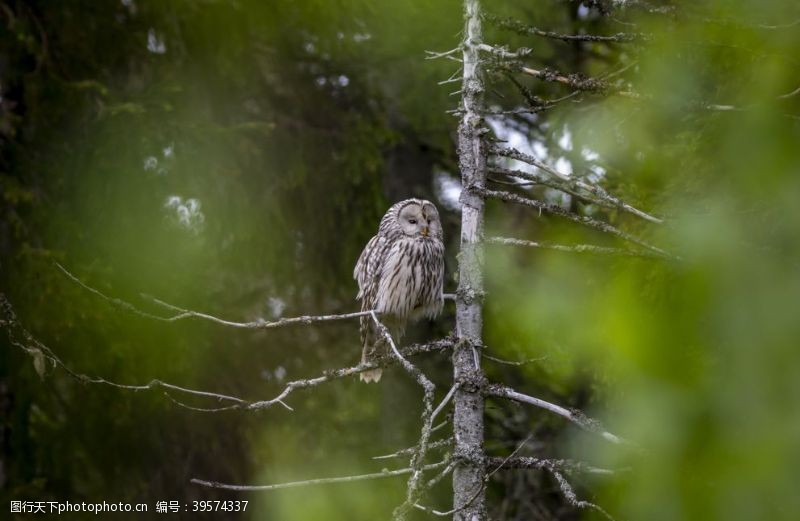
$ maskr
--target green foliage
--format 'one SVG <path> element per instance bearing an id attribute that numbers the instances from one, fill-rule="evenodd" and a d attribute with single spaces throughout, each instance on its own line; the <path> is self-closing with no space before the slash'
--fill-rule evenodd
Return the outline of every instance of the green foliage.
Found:
<path id="1" fill-rule="evenodd" d="M 384 10 L 364 1 L 244 2 L 101 2 L 75 0 L 60 2 L 2 2 L 0 13 L 0 139 L 1 285 L 25 326 L 76 371 L 122 383 L 146 383 L 155 378 L 187 387 L 258 399 L 273 398 L 288 380 L 314 376 L 329 368 L 352 365 L 359 357 L 357 326 L 352 322 L 255 334 L 195 323 L 162 324 L 129 314 L 76 286 L 54 267 L 59 261 L 93 287 L 162 315 L 140 293 L 233 319 L 345 312 L 357 309 L 351 267 L 390 201 L 413 195 L 432 196 L 431 172 L 436 161 L 449 156 L 448 93 L 430 87 L 453 71 L 450 64 L 424 62 L 424 49 L 453 45 L 459 25 L 457 2 L 405 2 Z M 296 414 L 276 409 L 263 414 L 236 412 L 208 415 L 179 408 L 160 392 L 132 393 L 79 382 L 9 344 L 4 337 L 0 354 L 2 458 L 7 482 L 0 484 L 2 500 L 143 501 L 227 498 L 226 494 L 189 485 L 192 477 L 238 482 L 337 475 L 360 467 L 366 473 L 381 469 L 368 457 L 409 445 L 418 427 L 403 415 L 381 414 L 385 407 L 419 408 L 412 384 L 399 374 L 387 378 L 395 392 L 365 396 L 361 385 L 344 383 L 295 397 Z M 399 175 L 386 160 L 410 138 L 434 152 L 420 161 L 422 183 L 385 191 L 385 178 Z M 269 497 L 249 514 L 290 519 L 281 495 Z M 395 505 L 382 502 L 359 503 L 355 497 L 350 502 L 361 517 L 382 517 Z M 389 480 L 363 490 L 389 490 L 401 498 L 403 482 Z M 340 498 L 323 491 L 310 505 L 331 509 Z M 201 408 L 217 405 L 172 394 L 172 398 Z"/>
<path id="2" fill-rule="evenodd" d="M 53 267 L 60 261 L 94 287 L 158 313 L 139 293 L 234 319 L 271 317 L 278 298 L 285 316 L 355 310 L 351 266 L 390 201 L 411 195 L 433 196 L 433 169 L 455 173 L 453 138 L 457 83 L 436 86 L 459 68 L 449 60 L 424 61 L 424 50 L 451 50 L 461 37 L 459 1 L 371 3 L 363 0 L 114 2 L 0 2 L 0 284 L 28 329 L 77 371 L 124 383 L 146 383 L 154 377 L 188 387 L 259 399 L 275 397 L 287 379 L 306 377 L 358 360 L 357 333 L 352 323 L 251 333 L 194 322 L 163 324 L 128 314 L 78 287 Z M 548 149 L 550 161 L 565 158 L 579 175 L 601 166 L 605 189 L 667 220 L 660 226 L 572 200 L 571 209 L 605 219 L 682 257 L 677 263 L 487 246 L 486 343 L 491 355 L 537 361 L 517 368 L 486 361 L 488 377 L 601 418 L 609 430 L 637 442 L 644 451 L 613 450 L 544 412 L 489 402 L 486 450 L 505 456 L 531 432 L 534 455 L 574 457 L 631 472 L 578 482 L 578 492 L 622 519 L 791 519 L 796 518 L 800 428 L 798 227 L 800 103 L 796 57 L 799 12 L 790 2 L 684 2 L 666 14 L 635 7 L 616 13 L 612 2 L 503 2 L 484 2 L 484 9 L 551 31 L 606 34 L 635 30 L 652 36 L 637 44 L 573 43 L 524 36 L 487 25 L 486 41 L 533 48 L 532 66 L 597 77 L 633 64 L 617 77 L 642 97 L 583 95 L 532 117 L 513 117 L 506 123 Z M 189 486 L 190 477 L 253 484 L 372 472 L 405 462 L 375 463 L 368 458 L 412 444 L 418 432 L 419 391 L 403 374 L 389 371 L 379 388 L 348 381 L 292 396 L 295 413 L 279 408 L 256 414 L 235 411 L 208 415 L 180 408 L 160 393 L 133 393 L 81 383 L 2 339 L 0 354 L 0 424 L 5 481 L 0 499 L 145 501 L 229 498 L 234 495 Z M 252 495 L 251 519 L 384 519 L 404 495 L 402 479 Z M 620 245 L 617 241 L 546 215 L 489 203 L 486 232 L 565 244 Z M 494 482 L 492 500 L 510 518 L 531 514 L 507 505 L 522 495 L 556 518 L 575 517 L 545 473 L 500 474 L 523 484 L 514 498 Z M 525 106 L 520 90 L 551 101 L 569 92 L 563 84 L 491 74 L 490 106 Z M 445 356 L 421 362 L 442 389 L 451 385 Z M 457 213 L 443 215 L 452 258 L 458 249 Z M 447 314 L 433 330 L 415 332 L 425 339 L 452 328 Z M 443 485 L 430 504 L 449 505 L 450 495 Z M 203 408 L 209 403 L 172 396 Z M 569 131 L 571 147 L 559 144 Z M 552 196 L 538 187 L 530 195 Z"/>
<path id="3" fill-rule="evenodd" d="M 644 451 L 612 450 L 577 434 L 564 453 L 613 467 L 631 467 L 620 479 L 598 478 L 592 483 L 602 491 L 594 500 L 622 519 L 723 519 L 727 520 L 794 519 L 800 508 L 797 493 L 800 424 L 799 351 L 800 328 L 796 319 L 800 285 L 797 267 L 800 224 L 797 205 L 800 96 L 779 98 L 799 86 L 793 54 L 800 43 L 796 29 L 757 27 L 761 23 L 782 23 L 798 19 L 797 9 L 782 2 L 743 2 L 698 2 L 678 7 L 675 21 L 660 15 L 642 16 L 639 27 L 654 35 L 652 44 L 638 51 L 632 84 L 647 100 L 610 99 L 585 111 L 569 113 L 567 123 L 576 130 L 575 142 L 589 147 L 615 167 L 610 181 L 620 184 L 616 190 L 668 219 L 664 226 L 627 225 L 683 258 L 677 262 L 575 258 L 560 252 L 508 252 L 491 260 L 492 296 L 487 343 L 500 349 L 518 347 L 508 356 L 549 357 L 527 371 L 526 386 L 544 387 L 541 393 L 569 404 L 580 405 L 579 396 L 564 383 L 581 386 L 593 381 L 594 399 L 586 405 L 613 431 L 635 441 Z M 575 243 L 575 236 L 547 227 L 536 237 Z M 708 110 L 707 104 L 736 106 L 735 110 Z M 548 385 L 553 374 L 562 384 Z"/>

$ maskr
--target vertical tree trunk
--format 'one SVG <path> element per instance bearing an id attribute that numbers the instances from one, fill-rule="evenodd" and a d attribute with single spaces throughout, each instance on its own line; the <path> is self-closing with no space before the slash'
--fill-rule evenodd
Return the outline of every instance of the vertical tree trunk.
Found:
<path id="1" fill-rule="evenodd" d="M 481 42 L 481 23 L 478 0 L 464 0 L 465 24 L 463 51 L 462 117 L 458 132 L 458 151 L 462 182 L 462 215 L 456 326 L 458 340 L 453 354 L 454 380 L 460 385 L 454 396 L 454 419 L 455 455 L 460 461 L 453 475 L 455 520 L 477 521 L 486 519 L 486 511 L 484 483 L 483 420 L 484 402 L 482 394 L 483 373 L 480 367 L 480 351 L 482 342 L 482 303 L 483 293 L 481 240 L 483 229 L 484 200 L 474 189 L 485 185 L 485 156 L 482 143 L 483 84 L 480 68 L 480 57 L 477 47 Z"/>

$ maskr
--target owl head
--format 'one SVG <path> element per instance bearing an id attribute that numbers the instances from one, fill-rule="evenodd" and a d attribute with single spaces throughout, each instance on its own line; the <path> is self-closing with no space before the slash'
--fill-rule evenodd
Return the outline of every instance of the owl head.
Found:
<path id="1" fill-rule="evenodd" d="M 390 227 L 408 237 L 413 238 L 431 238 L 441 240 L 443 235 L 442 228 L 437 208 L 431 201 L 417 199 L 408 199 L 397 203 L 388 210 L 381 223 L 381 228 Z"/>

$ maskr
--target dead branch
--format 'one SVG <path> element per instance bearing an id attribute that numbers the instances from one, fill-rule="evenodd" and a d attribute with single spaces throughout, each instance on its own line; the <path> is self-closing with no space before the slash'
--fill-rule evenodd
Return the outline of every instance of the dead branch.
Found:
<path id="1" fill-rule="evenodd" d="M 296 389 L 314 387 L 327 382 L 355 375 L 368 370 L 390 366 L 397 363 L 394 357 L 386 356 L 369 363 L 365 363 L 350 367 L 326 371 L 323 375 L 315 378 L 296 380 L 287 383 L 282 392 L 272 400 L 252 401 L 219 393 L 191 389 L 155 379 L 145 384 L 122 384 L 99 377 L 89 376 L 73 370 L 56 355 L 50 348 L 39 341 L 20 324 L 10 303 L 4 294 L 0 293 L 0 306 L 3 318 L 1 326 L 6 328 L 11 344 L 31 355 L 38 371 L 46 359 L 55 367 L 60 367 L 69 375 L 82 383 L 100 384 L 131 391 L 144 391 L 160 389 L 229 403 L 223 406 L 212 408 L 202 408 L 188 405 L 165 393 L 172 402 L 187 409 L 202 412 L 217 412 L 236 409 L 251 410 L 260 410 L 279 404 L 288 409 L 294 410 L 283 400 Z M 449 337 L 431 342 L 411 345 L 403 349 L 404 356 L 412 356 L 423 353 L 448 349 L 454 344 Z M 20 341 L 19 336 L 25 341 Z"/>
<path id="2" fill-rule="evenodd" d="M 245 400 L 232 396 L 205 391 L 196 390 L 168 383 L 155 378 L 146 384 L 122 384 L 100 377 L 91 376 L 75 371 L 68 365 L 47 346 L 34 337 L 30 332 L 21 325 L 11 304 L 5 295 L 0 292 L 0 310 L 2 310 L 2 320 L 0 326 L 6 329 L 10 344 L 22 350 L 32 357 L 36 368 L 40 375 L 44 374 L 47 361 L 54 367 L 59 367 L 77 381 L 87 384 L 98 384 L 131 391 L 146 391 L 162 389 L 205 398 L 211 398 L 218 401 L 231 402 L 231 405 L 213 410 L 225 410 L 244 407 L 249 403 Z M 177 404 L 187 408 L 193 408 L 175 400 L 167 394 L 170 399 Z"/>
<path id="3" fill-rule="evenodd" d="M 507 360 L 496 357 L 489 355 L 484 351 L 481 352 L 483 357 L 500 364 L 514 366 L 521 366 L 542 361 L 549 357 L 545 356 L 535 358 L 531 358 L 515 361 Z"/>
<path id="4" fill-rule="evenodd" d="M 509 62 L 500 66 L 504 70 L 514 71 L 538 78 L 543 81 L 560 83 L 569 87 L 575 91 L 599 94 L 612 94 L 639 101 L 658 102 L 651 94 L 641 93 L 628 89 L 623 86 L 616 86 L 602 79 L 589 77 L 579 73 L 567 75 L 551 69 L 545 69 L 539 70 L 521 65 L 520 63 Z M 689 101 L 685 104 L 687 109 L 698 109 L 717 112 L 741 112 L 750 110 L 764 105 L 765 101 L 779 101 L 794 95 L 794 91 L 787 94 L 781 95 L 769 100 L 743 106 L 715 103 L 702 100 Z M 494 54 L 502 59 L 513 59 L 517 57 L 511 52 L 504 53 L 500 50 L 495 49 Z M 781 116 L 796 120 L 800 117 L 794 114 L 782 113 Z"/>
<path id="5" fill-rule="evenodd" d="M 491 149 L 491 153 L 529 164 L 550 175 L 552 179 L 546 179 L 537 174 L 495 167 L 490 168 L 490 172 L 532 181 L 560 190 L 593 203 L 609 208 L 615 208 L 631 214 L 653 223 L 662 224 L 663 220 L 638 209 L 618 198 L 606 192 L 602 187 L 587 183 L 573 176 L 565 175 L 534 157 L 512 148 L 495 146 Z"/>
<path id="6" fill-rule="evenodd" d="M 335 380 L 356 375 L 365 371 L 377 368 L 382 368 L 398 363 L 403 364 L 393 356 L 381 357 L 372 362 L 359 364 L 351 367 L 325 371 L 323 375 L 316 378 L 297 380 L 288 383 L 279 395 L 269 400 L 253 402 L 246 405 L 246 409 L 257 410 L 268 408 L 277 403 L 284 404 L 283 400 L 295 390 L 313 387 Z M 453 346 L 452 339 L 446 338 L 427 343 L 411 345 L 403 350 L 404 356 L 413 356 L 421 353 L 446 349 Z"/>
<path id="7" fill-rule="evenodd" d="M 211 488 L 241 491 L 267 491 L 308 486 L 359 481 L 384 478 L 408 474 L 416 471 L 411 467 L 393 470 L 384 470 L 380 472 L 368 474 L 326 478 L 322 478 L 300 481 L 281 483 L 269 485 L 236 485 L 198 479 L 194 478 L 189 481 L 192 483 Z M 433 464 L 423 466 L 423 471 L 434 470 L 446 466 L 449 462 L 447 460 Z"/>
<path id="8" fill-rule="evenodd" d="M 646 251 L 634 250 L 583 244 L 573 245 L 565 245 L 531 241 L 513 238 L 497 237 L 490 237 L 485 240 L 487 243 L 530 247 L 535 248 L 548 249 L 557 251 L 579 253 L 588 253 L 608 255 L 648 258 L 662 259 L 665 257 Z"/>
<path id="9" fill-rule="evenodd" d="M 639 238 L 621 230 L 608 223 L 594 219 L 590 217 L 576 214 L 565 209 L 558 205 L 546 203 L 536 200 L 523 197 L 509 192 L 501 191 L 495 191 L 475 188 L 476 191 L 485 197 L 491 197 L 505 201 L 532 207 L 567 219 L 615 236 L 624 240 L 640 246 L 661 257 L 673 260 L 680 259 L 662 249 L 652 245 Z"/>
<path id="10" fill-rule="evenodd" d="M 595 467 L 579 461 L 560 459 L 546 459 L 531 457 L 510 457 L 506 458 L 498 457 L 488 457 L 486 461 L 487 468 L 518 469 L 557 469 L 569 473 L 581 473 L 603 475 L 614 475 L 617 471 L 603 468 Z"/>
<path id="11" fill-rule="evenodd" d="M 587 431 L 595 433 L 610 442 L 617 444 L 623 444 L 630 445 L 630 442 L 609 432 L 604 429 L 599 421 L 588 417 L 582 412 L 576 409 L 568 409 L 541 399 L 520 393 L 507 386 L 499 384 L 489 384 L 485 390 L 486 395 L 510 399 L 516 401 L 529 404 L 552 412 L 563 417 Z"/>
<path id="12" fill-rule="evenodd" d="M 486 21 L 498 27 L 512 31 L 524 36 L 536 36 L 568 42 L 580 41 L 591 42 L 624 43 L 649 39 L 649 36 L 642 33 L 618 33 L 614 35 L 570 34 L 559 33 L 551 31 L 546 31 L 510 18 L 504 18 L 489 14 L 484 14 L 483 17 Z"/>
<path id="13" fill-rule="evenodd" d="M 209 321 L 226 326 L 244 329 L 268 329 L 299 324 L 307 325 L 314 323 L 351 319 L 369 315 L 370 311 L 357 312 L 338 314 L 284 318 L 276 321 L 266 321 L 262 319 L 246 322 L 233 321 L 224 319 L 205 313 L 185 309 L 162 301 L 154 297 L 143 295 L 143 297 L 168 310 L 176 312 L 175 315 L 165 317 L 146 312 L 127 302 L 120 299 L 108 296 L 96 289 L 86 284 L 58 263 L 54 264 L 71 280 L 93 294 L 121 308 L 143 317 L 164 322 L 175 322 L 186 319 L 195 318 Z"/>
<path id="14" fill-rule="evenodd" d="M 408 373 L 412 376 L 423 389 L 423 399 L 422 426 L 416 452 L 412 456 L 410 465 L 413 470 L 407 484 L 407 496 L 405 501 L 393 511 L 393 519 L 405 519 L 408 512 L 417 501 L 424 491 L 424 485 L 422 481 L 424 466 L 424 460 L 426 456 L 434 418 L 436 414 L 446 405 L 455 390 L 455 385 L 450 391 L 435 412 L 433 406 L 435 386 L 419 369 L 405 359 L 396 346 L 387 328 L 378 318 L 376 313 L 372 312 L 371 317 L 376 326 L 386 340 L 400 365 Z"/>
<path id="15" fill-rule="evenodd" d="M 414 454 L 418 451 L 418 445 L 411 447 L 405 448 L 390 454 L 372 457 L 373 460 L 391 459 L 394 458 L 408 456 Z M 453 442 L 452 437 L 444 439 L 428 444 L 428 451 L 441 448 L 451 446 Z"/>
<path id="16" fill-rule="evenodd" d="M 559 471 L 552 469 L 548 469 L 556 480 L 562 493 L 569 504 L 580 509 L 591 509 L 597 511 L 610 521 L 616 521 L 609 513 L 599 506 L 593 503 L 583 500 L 579 500 L 571 485 L 569 483 Z"/>

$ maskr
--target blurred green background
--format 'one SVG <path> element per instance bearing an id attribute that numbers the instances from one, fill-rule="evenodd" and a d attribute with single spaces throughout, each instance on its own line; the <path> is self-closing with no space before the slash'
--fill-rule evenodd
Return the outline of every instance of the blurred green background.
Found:
<path id="1" fill-rule="evenodd" d="M 456 61 L 425 59 L 425 50 L 448 51 L 461 41 L 460 1 L 61 1 L 0 1 L 0 285 L 28 329 L 78 372 L 132 385 L 156 378 L 183 386 L 254 399 L 273 398 L 288 381 L 357 362 L 360 351 L 354 321 L 252 333 L 192 320 L 165 325 L 122 311 L 75 285 L 53 266 L 58 261 L 93 287 L 157 313 L 140 293 L 234 320 L 348 312 L 357 309 L 351 268 L 387 206 L 414 195 L 437 201 L 443 216 L 448 250 L 447 292 L 454 289 L 459 218 L 457 161 L 454 148 L 458 83 L 436 85 L 459 70 Z M 643 98 L 582 94 L 540 113 L 488 118 L 496 135 L 667 220 L 659 227 L 537 187 L 502 187 L 611 222 L 682 257 L 673 263 L 487 245 L 486 341 L 488 353 L 508 359 L 540 359 L 519 368 L 485 362 L 488 376 L 531 394 L 589 411 L 614 432 L 636 441 L 644 451 L 615 451 L 545 413 L 492 400 L 487 403 L 487 452 L 505 456 L 532 432 L 520 455 L 580 458 L 592 464 L 631 469 L 613 478 L 574 478 L 579 497 L 596 501 L 619 519 L 794 520 L 800 513 L 800 327 L 799 320 L 800 94 L 785 97 L 800 86 L 800 8 L 792 2 L 743 0 L 641 4 L 622 9 L 613 1 L 513 0 L 485 4 L 485 11 L 563 33 L 642 33 L 649 36 L 632 44 L 578 43 L 520 35 L 486 24 L 485 41 L 534 48 L 529 66 L 599 76 L 614 72 L 618 88 L 643 93 Z M 247 514 L 205 514 L 216 519 L 386 519 L 405 494 L 404 478 L 264 493 L 227 493 L 190 485 L 191 478 L 255 484 L 370 472 L 406 464 L 369 459 L 412 444 L 419 431 L 420 391 L 406 375 L 390 369 L 378 387 L 347 379 L 290 397 L 294 411 L 200 413 L 179 407 L 160 392 L 138 393 L 80 383 L 50 366 L 41 377 L 29 356 L 3 338 L 0 353 L 0 509 L 13 500 L 129 501 L 249 499 Z M 550 476 L 533 470 L 494 474 L 489 493 L 492 519 L 573 519 L 596 516 L 568 506 Z M 486 233 L 567 244 L 621 245 L 599 234 L 527 209 L 488 202 Z M 491 73 L 486 103 L 495 110 L 525 108 L 526 100 L 503 73 Z M 454 328 L 450 303 L 439 320 L 409 330 L 408 342 L 441 337 Z M 443 353 L 416 360 L 443 391 L 450 387 L 449 358 Z M 564 85 L 514 76 L 536 96 L 552 100 L 570 92 Z M 447 510 L 451 493 L 445 480 L 426 501 Z M 174 396 L 196 407 L 210 403 Z"/>

